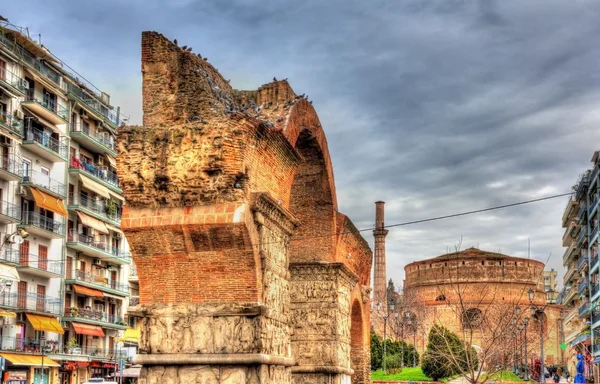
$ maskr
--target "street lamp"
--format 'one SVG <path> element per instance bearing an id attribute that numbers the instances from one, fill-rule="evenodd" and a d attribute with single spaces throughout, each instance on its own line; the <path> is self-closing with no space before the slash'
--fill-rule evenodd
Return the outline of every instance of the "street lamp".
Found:
<path id="1" fill-rule="evenodd" d="M 416 367 L 416 354 L 417 350 L 416 341 L 416 333 L 418 325 L 417 324 L 417 319 L 410 312 L 406 312 L 405 315 L 406 318 L 408 323 L 411 327 L 413 332 L 413 345 L 414 349 L 413 358 L 413 368 Z"/>
<path id="2" fill-rule="evenodd" d="M 383 367 L 384 373 L 386 370 L 386 353 L 387 327 L 387 322 L 389 314 L 389 309 L 393 312 L 395 308 L 395 304 L 392 302 L 390 302 L 386 309 L 382 311 L 382 306 L 381 302 L 377 302 L 377 311 L 383 313 L 382 318 L 383 316 L 384 324 L 384 341 L 383 362 Z"/>
<path id="3" fill-rule="evenodd" d="M 44 355 L 45 339 L 46 341 L 45 336 L 42 335 L 39 340 L 39 344 L 41 352 L 41 378 L 40 383 L 43 384 L 44 384 Z"/>
<path id="4" fill-rule="evenodd" d="M 545 375 L 544 358 L 543 335 L 544 315 L 545 317 L 544 311 L 547 306 L 539 307 L 533 304 L 534 296 L 534 291 L 531 287 L 528 291 L 529 300 L 531 305 L 530 309 L 532 318 L 537 318 L 539 322 L 540 328 L 540 363 L 541 365 L 539 383 L 541 384 L 545 382 Z"/>

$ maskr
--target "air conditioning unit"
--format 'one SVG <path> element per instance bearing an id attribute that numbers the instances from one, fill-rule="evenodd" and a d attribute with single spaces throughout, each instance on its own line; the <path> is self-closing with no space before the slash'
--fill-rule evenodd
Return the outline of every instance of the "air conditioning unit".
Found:
<path id="1" fill-rule="evenodd" d="M 93 259 L 93 265 L 101 266 L 102 264 L 102 263 L 101 259 L 97 258 Z"/>
<path id="2" fill-rule="evenodd" d="M 71 292 L 73 291 L 72 286 L 73 285 L 66 285 L 65 287 L 65 291 L 67 292 Z"/>
<path id="3" fill-rule="evenodd" d="M 23 120 L 24 119 L 24 115 L 22 111 L 20 110 L 15 110 L 13 114 L 15 118 L 19 120 Z"/>
<path id="4" fill-rule="evenodd" d="M 19 195 L 21 196 L 25 196 L 27 195 L 27 191 L 25 187 L 24 186 L 20 186 L 18 192 Z M 28 181 L 29 177 L 30 176 L 24 176 L 23 179 L 24 183 L 26 181 Z"/>

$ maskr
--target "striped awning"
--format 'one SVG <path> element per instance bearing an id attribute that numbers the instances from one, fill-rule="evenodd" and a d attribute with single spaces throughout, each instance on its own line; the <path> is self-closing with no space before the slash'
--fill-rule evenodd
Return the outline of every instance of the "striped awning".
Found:
<path id="1" fill-rule="evenodd" d="M 95 218 L 85 214 L 79 211 L 76 212 L 83 225 L 90 227 L 102 233 L 109 234 L 109 231 L 104 222 Z"/>
<path id="2" fill-rule="evenodd" d="M 86 176 L 82 174 L 78 174 L 84 187 L 107 199 L 110 199 L 109 189 L 97 182 Z"/>
<path id="3" fill-rule="evenodd" d="M 62 200 L 44 192 L 34 187 L 30 187 L 31 192 L 36 204 L 40 207 L 51 211 L 62 216 L 67 217 L 68 215 L 67 211 Z"/>
<path id="4" fill-rule="evenodd" d="M 101 327 L 97 326 L 90 325 L 73 322 L 72 323 L 73 327 L 76 333 L 82 335 L 87 335 L 94 336 L 105 337 L 105 335 Z"/>

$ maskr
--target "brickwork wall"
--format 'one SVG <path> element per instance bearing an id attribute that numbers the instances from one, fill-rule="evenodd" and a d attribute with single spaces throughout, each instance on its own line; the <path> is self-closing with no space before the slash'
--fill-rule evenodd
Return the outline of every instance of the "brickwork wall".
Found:
<path id="1" fill-rule="evenodd" d="M 315 368 L 302 368 L 296 381 L 329 379 L 339 383 L 350 371 L 350 294 L 360 298 L 363 332 L 368 333 L 368 290 L 372 255 L 368 245 L 348 218 L 338 212 L 333 172 L 325 135 L 315 110 L 305 97 L 297 96 L 286 80 L 267 84 L 254 91 L 236 91 L 210 63 L 155 32 L 144 32 L 142 36 L 142 59 L 144 126 L 125 126 L 119 132 L 117 166 L 127 204 L 121 225 L 130 243 L 140 279 L 140 315 L 144 317 L 142 337 L 146 355 L 139 357 L 151 366 L 144 369 L 142 381 L 171 383 L 194 378 L 218 383 L 291 382 L 292 361 L 309 361 L 312 352 L 331 357 Z M 320 324 L 320 336 L 329 346 L 325 349 L 306 341 L 300 348 L 305 353 L 292 356 L 290 325 L 295 314 L 290 303 L 290 274 L 287 264 L 301 262 L 335 263 L 345 277 L 332 274 L 315 284 L 333 284 L 334 313 L 329 314 L 330 325 Z M 198 359 L 190 354 L 231 353 L 261 354 L 244 357 L 255 362 L 269 355 L 269 366 L 257 364 L 237 367 L 194 364 Z M 160 362 L 174 354 L 181 354 L 187 363 L 178 368 Z M 368 338 L 364 338 L 362 346 L 362 353 L 368 346 Z M 320 309 L 310 307 L 311 315 Z"/>

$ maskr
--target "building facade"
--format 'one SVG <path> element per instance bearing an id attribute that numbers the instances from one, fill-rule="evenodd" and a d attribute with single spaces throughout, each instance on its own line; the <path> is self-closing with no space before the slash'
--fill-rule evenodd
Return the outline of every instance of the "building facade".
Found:
<path id="1" fill-rule="evenodd" d="M 540 331 L 543 336 L 544 361 L 547 366 L 561 364 L 565 358 L 560 349 L 561 337 L 561 306 L 547 302 L 547 296 L 544 290 L 543 277 L 544 264 L 535 260 L 514 257 L 472 248 L 466 250 L 408 264 L 405 268 L 404 297 L 410 305 L 401 309 L 406 312 L 397 317 L 407 319 L 401 325 L 408 342 L 415 342 L 420 355 L 425 351 L 429 331 L 433 325 L 442 325 L 468 342 L 478 351 L 494 351 L 495 355 L 479 356 L 485 364 L 492 364 L 531 365 L 541 354 Z M 544 309 L 542 314 L 530 315 L 531 306 Z M 524 339 L 528 348 L 524 351 Z"/>
<path id="2" fill-rule="evenodd" d="M 6 361 L 4 382 L 17 381 L 55 383 L 80 383 L 91 377 L 107 376 L 115 372 L 119 358 L 127 357 L 122 339 L 127 329 L 126 311 L 130 294 L 128 278 L 130 261 L 127 243 L 120 228 L 121 214 L 124 201 L 116 172 L 116 133 L 121 123 L 118 111 L 111 106 L 109 95 L 98 90 L 27 35 L 27 30 L 4 22 L 0 35 L 0 227 L 2 234 L 0 296 L 2 323 L 0 354 Z"/>
<path id="3" fill-rule="evenodd" d="M 553 269 L 549 270 L 545 270 L 543 273 L 544 285 L 544 290 L 547 295 L 547 301 L 550 303 L 556 303 L 559 292 L 557 289 L 558 282 L 557 280 L 558 272 Z"/>
<path id="4" fill-rule="evenodd" d="M 583 354 L 586 359 L 586 376 L 594 375 L 598 379 L 598 365 L 600 361 L 600 309 L 598 305 L 600 298 L 598 248 L 598 233 L 599 169 L 600 151 L 595 151 L 591 161 L 593 166 L 581 175 L 567 204 L 562 219 L 562 225 L 565 230 L 563 237 L 563 245 L 566 249 L 563 258 L 563 263 L 566 271 L 563 278 L 564 290 L 561 296 L 567 312 L 564 319 L 565 335 L 565 341 L 569 347 L 571 364 L 574 364 L 577 352 Z"/>

